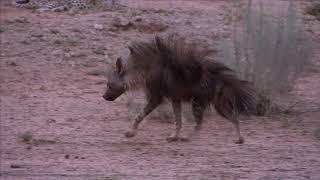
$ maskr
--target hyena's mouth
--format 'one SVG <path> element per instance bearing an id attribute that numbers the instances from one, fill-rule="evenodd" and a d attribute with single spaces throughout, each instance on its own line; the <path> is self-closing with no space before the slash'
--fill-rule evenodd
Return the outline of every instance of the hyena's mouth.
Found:
<path id="1" fill-rule="evenodd" d="M 108 101 L 113 101 L 118 97 L 112 97 L 107 95 L 103 95 L 103 98 Z"/>
<path id="2" fill-rule="evenodd" d="M 124 88 L 123 90 L 120 90 L 116 92 L 112 92 L 108 91 L 103 95 L 103 98 L 108 101 L 113 101 L 123 94 L 125 92 Z"/>

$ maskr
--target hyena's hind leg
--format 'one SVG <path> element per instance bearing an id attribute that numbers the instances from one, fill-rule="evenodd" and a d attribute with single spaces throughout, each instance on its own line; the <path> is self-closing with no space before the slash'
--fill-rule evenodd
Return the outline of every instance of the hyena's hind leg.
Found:
<path id="1" fill-rule="evenodd" d="M 236 144 L 242 144 L 244 143 L 244 139 L 241 135 L 240 130 L 240 123 L 237 115 L 235 115 L 231 118 L 230 119 L 231 121 L 234 125 L 236 129 L 237 137 L 237 139 L 235 141 Z"/>
<path id="2" fill-rule="evenodd" d="M 201 129 L 203 120 L 203 115 L 206 108 L 206 104 L 203 100 L 196 98 L 192 100 L 192 109 L 196 124 L 196 125 L 193 129 L 197 131 Z"/>
<path id="3" fill-rule="evenodd" d="M 135 119 L 132 125 L 130 130 L 125 133 L 125 136 L 128 137 L 133 137 L 135 136 L 139 125 L 145 117 L 153 111 L 161 102 L 161 98 L 155 97 L 153 97 L 149 99 L 147 104 L 143 110 Z"/>
<path id="4" fill-rule="evenodd" d="M 173 100 L 172 102 L 173 112 L 174 110 L 175 122 L 175 130 L 174 134 L 167 138 L 168 143 L 169 142 L 176 141 L 188 141 L 188 139 L 184 138 L 183 139 L 180 135 L 180 131 L 182 127 L 181 109 L 181 101 L 177 100 Z"/>
<path id="5" fill-rule="evenodd" d="M 236 129 L 237 137 L 237 139 L 235 141 L 236 144 L 242 144 L 244 143 L 244 139 L 241 135 L 240 130 L 240 125 L 239 118 L 238 120 L 239 115 L 236 111 L 235 113 L 234 110 L 230 110 L 230 109 L 234 109 L 233 107 L 229 108 L 225 108 L 223 105 L 219 104 L 215 104 L 215 108 L 218 114 L 219 114 L 223 117 L 231 121 L 234 125 Z"/>

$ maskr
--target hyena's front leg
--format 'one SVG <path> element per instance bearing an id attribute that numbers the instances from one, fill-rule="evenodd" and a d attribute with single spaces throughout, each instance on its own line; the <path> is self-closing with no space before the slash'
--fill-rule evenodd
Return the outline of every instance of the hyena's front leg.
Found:
<path id="1" fill-rule="evenodd" d="M 180 137 L 180 131 L 182 126 L 181 113 L 181 102 L 179 101 L 172 101 L 172 105 L 175 117 L 175 131 L 173 135 L 167 138 L 168 143 L 169 142 L 176 141 L 187 141 L 188 139 Z"/>
<path id="2" fill-rule="evenodd" d="M 161 101 L 159 101 L 155 99 L 150 99 L 152 100 L 149 100 L 146 106 L 140 114 L 135 118 L 130 130 L 125 133 L 125 136 L 128 137 L 133 137 L 135 136 L 139 125 L 145 117 L 149 114 L 159 105 Z"/>
<path id="3" fill-rule="evenodd" d="M 237 116 L 235 115 L 231 120 L 234 125 L 235 125 L 237 134 L 237 139 L 235 141 L 236 144 L 242 144 L 244 143 L 244 139 L 241 135 L 240 130 L 239 120 Z"/>
<path id="4" fill-rule="evenodd" d="M 203 120 L 203 115 L 206 107 L 206 103 L 203 100 L 195 98 L 192 102 L 192 109 L 196 124 L 196 126 L 194 128 L 195 131 L 197 131 L 201 129 Z"/>

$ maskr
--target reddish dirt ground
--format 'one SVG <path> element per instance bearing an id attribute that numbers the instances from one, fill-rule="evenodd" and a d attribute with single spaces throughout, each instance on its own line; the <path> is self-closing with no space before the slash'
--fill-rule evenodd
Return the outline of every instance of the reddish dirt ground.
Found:
<path id="1" fill-rule="evenodd" d="M 179 179 L 183 180 L 206 179 L 249 179 L 272 180 L 280 179 L 315 180 L 320 179 L 320 109 L 313 104 L 320 104 L 320 21 L 308 18 L 303 27 L 314 40 L 316 49 L 312 67 L 308 67 L 289 94 L 290 98 L 297 99 L 303 104 L 297 108 L 297 112 L 269 117 L 252 117 L 241 122 L 241 129 L 246 140 L 244 145 L 234 144 L 235 132 L 233 125 L 213 113 L 206 117 L 206 124 L 200 134 L 188 142 L 168 143 L 165 139 L 174 131 L 174 125 L 151 118 L 143 122 L 136 137 L 128 139 L 123 136 L 134 116 L 128 109 L 125 96 L 113 102 L 106 102 L 101 97 L 105 88 L 105 77 L 103 72 L 132 39 L 148 37 L 150 31 L 179 32 L 184 35 L 200 40 L 202 44 L 210 44 L 214 49 L 222 39 L 230 37 L 231 25 L 228 20 L 232 9 L 230 1 L 163 1 L 131 0 L 124 3 L 127 7 L 112 11 L 91 11 L 80 14 L 45 12 L 41 13 L 26 9 L 15 8 L 6 4 L 1 4 L 1 59 L 0 63 L 1 127 L 0 136 L 1 140 L 0 179 L 7 180 L 99 180 L 138 179 Z M 156 22 L 151 26 L 157 28 L 144 27 L 140 30 L 124 23 L 125 29 L 113 29 L 112 23 L 118 16 L 133 22 Z M 192 131 L 193 122 L 185 121 L 182 134 L 187 135 Z M 298 7 L 303 8 L 308 3 L 303 1 L 298 3 Z M 95 24 L 102 25 L 102 29 L 94 28 Z M 28 142 L 27 131 L 32 137 Z M 272 0 L 275 4 L 284 2 Z M 306 16 L 300 13 L 299 18 Z"/>

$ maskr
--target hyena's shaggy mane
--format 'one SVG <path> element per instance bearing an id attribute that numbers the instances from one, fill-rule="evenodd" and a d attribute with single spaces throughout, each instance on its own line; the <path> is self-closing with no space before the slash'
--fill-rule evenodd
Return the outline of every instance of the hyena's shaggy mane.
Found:
<path id="1" fill-rule="evenodd" d="M 145 81 L 154 75 L 162 73 L 162 77 L 158 83 L 162 83 L 167 85 L 158 91 L 171 91 L 166 94 L 167 98 L 178 98 L 175 96 L 180 96 L 188 100 L 192 100 L 192 98 L 201 98 L 209 104 L 213 104 L 218 113 L 226 118 L 230 118 L 234 113 L 251 114 L 255 109 L 256 103 L 255 92 L 249 83 L 239 80 L 234 74 L 234 72 L 223 64 L 213 60 L 209 50 L 201 50 L 195 45 L 190 43 L 186 43 L 184 39 L 175 35 L 171 35 L 163 37 L 156 35 L 153 40 L 146 42 L 133 42 L 129 47 L 131 53 L 128 64 L 129 72 L 136 72 L 135 78 L 130 78 L 128 85 L 134 87 L 138 87 L 145 86 Z"/>
<path id="2" fill-rule="evenodd" d="M 202 73 L 205 71 L 204 66 L 211 66 L 207 69 L 215 73 L 213 74 L 228 73 L 226 72 L 232 73 L 232 70 L 220 63 L 213 61 L 211 57 L 212 51 L 204 49 L 205 50 L 201 50 L 195 45 L 190 43 L 186 43 L 184 39 L 174 34 L 167 36 L 161 37 L 157 35 L 150 41 L 137 41 L 132 43 L 129 47 L 131 54 L 130 62 L 128 64 L 129 67 L 140 73 L 143 79 L 158 70 L 170 70 L 171 75 L 175 77 L 177 81 L 184 82 L 184 83 L 193 84 L 193 82 L 198 82 L 202 77 Z"/>
<path id="3" fill-rule="evenodd" d="M 170 35 L 166 37 L 161 37 L 156 35 L 152 41 L 146 42 L 134 42 L 129 48 L 133 57 L 133 61 L 136 68 L 141 68 L 145 69 L 154 68 L 153 66 L 160 66 L 163 68 L 174 68 L 175 73 L 183 80 L 190 80 L 190 78 L 198 77 L 201 70 L 201 66 L 198 61 L 203 59 L 208 56 L 209 52 L 207 51 L 200 51 L 196 49 L 196 46 L 192 46 L 192 44 L 188 44 L 181 38 L 175 35 Z"/>

